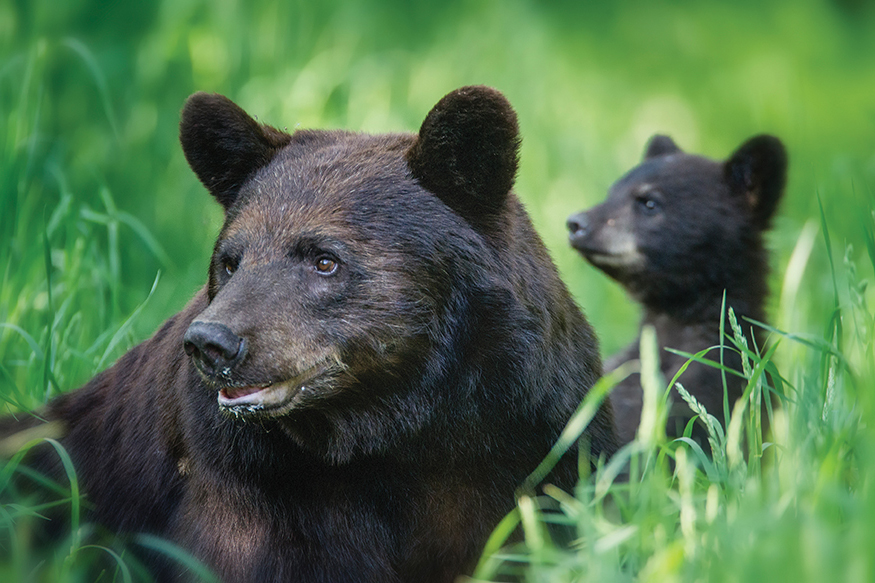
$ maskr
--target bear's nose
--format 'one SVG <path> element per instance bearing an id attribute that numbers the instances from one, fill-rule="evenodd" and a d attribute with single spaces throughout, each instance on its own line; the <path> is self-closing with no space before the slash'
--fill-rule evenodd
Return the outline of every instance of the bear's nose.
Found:
<path id="1" fill-rule="evenodd" d="M 245 341 L 222 323 L 195 321 L 189 327 L 184 336 L 184 350 L 190 356 L 201 371 L 211 375 L 216 375 L 224 373 L 242 359 L 245 353 Z"/>
<path id="2" fill-rule="evenodd" d="M 572 239 L 580 238 L 586 236 L 589 228 L 589 222 L 585 213 L 579 213 L 569 217 L 566 224 Z"/>

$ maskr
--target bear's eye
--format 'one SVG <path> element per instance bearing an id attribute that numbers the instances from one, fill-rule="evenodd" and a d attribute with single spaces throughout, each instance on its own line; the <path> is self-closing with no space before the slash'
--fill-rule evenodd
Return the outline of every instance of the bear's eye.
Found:
<path id="1" fill-rule="evenodd" d="M 236 270 L 238 266 L 238 261 L 230 257 L 226 257 L 222 259 L 221 264 L 223 269 L 228 276 L 233 275 Z"/>
<path id="2" fill-rule="evenodd" d="M 316 271 L 321 275 L 331 275 L 337 271 L 338 265 L 336 260 L 329 256 L 321 256 L 316 259 L 314 266 Z"/>
<path id="3" fill-rule="evenodd" d="M 660 202 L 653 197 L 648 195 L 644 195 L 637 198 L 638 203 L 645 214 L 650 215 L 656 214 L 661 208 Z"/>

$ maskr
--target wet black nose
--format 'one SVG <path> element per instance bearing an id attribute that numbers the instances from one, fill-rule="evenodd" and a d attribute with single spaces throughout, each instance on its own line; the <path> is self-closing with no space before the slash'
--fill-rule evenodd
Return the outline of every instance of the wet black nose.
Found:
<path id="1" fill-rule="evenodd" d="M 221 323 L 195 321 L 189 327 L 184 336 L 184 350 L 194 361 L 197 366 L 205 373 L 216 375 L 221 374 L 232 367 L 244 357 L 246 347 L 244 340 Z"/>
<path id="2" fill-rule="evenodd" d="M 566 224 L 572 240 L 587 236 L 589 228 L 589 222 L 585 213 L 579 213 L 569 217 Z"/>

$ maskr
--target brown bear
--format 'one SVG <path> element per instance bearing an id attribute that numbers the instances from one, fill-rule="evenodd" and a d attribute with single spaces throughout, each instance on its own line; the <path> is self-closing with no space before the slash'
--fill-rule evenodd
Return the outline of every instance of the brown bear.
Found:
<path id="1" fill-rule="evenodd" d="M 95 521 L 117 532 L 148 532 L 181 545 L 228 582 L 450 582 L 473 567 L 492 528 L 515 505 L 515 491 L 548 452 L 571 415 L 602 371 L 595 335 L 567 291 L 513 189 L 520 137 L 515 113 L 502 94 L 485 87 L 466 87 L 448 94 L 429 112 L 418 134 L 371 135 L 341 131 L 297 131 L 291 135 L 257 122 L 224 96 L 200 93 L 190 96 L 182 112 L 180 139 L 189 165 L 226 212 L 210 264 L 208 284 L 160 330 L 82 388 L 50 403 L 42 416 L 65 426 L 64 444 L 75 463 Z M 610 409 L 606 402 L 586 432 L 592 456 L 609 455 L 617 448 Z M 549 480 L 570 489 L 578 479 L 576 455 L 566 455 Z M 49 466 L 52 452 L 42 452 L 36 463 Z M 158 578 L 174 579 L 172 567 Z"/>
<path id="2" fill-rule="evenodd" d="M 641 326 L 654 326 L 660 347 L 661 371 L 668 382 L 689 359 L 663 349 L 668 347 L 692 354 L 721 344 L 720 329 L 724 292 L 726 305 L 732 308 L 750 339 L 750 326 L 741 319 L 745 317 L 764 322 L 764 302 L 767 295 L 768 258 L 762 235 L 768 229 L 786 184 L 787 156 L 782 142 L 773 136 L 761 135 L 747 140 L 723 163 L 684 153 L 669 137 L 657 135 L 650 140 L 642 162 L 613 184 L 605 202 L 591 209 L 569 217 L 570 244 L 595 266 L 620 283 L 643 307 Z M 693 362 L 678 380 L 716 418 L 725 422 L 723 376 L 718 368 Z M 633 440 L 640 421 L 642 394 L 638 375 L 631 375 L 614 389 L 611 399 L 621 445 Z M 680 437 L 693 414 L 683 399 L 676 397 L 669 415 L 667 435 Z M 605 363 L 606 370 L 612 370 L 624 362 L 638 358 L 640 338 Z M 727 402 L 730 409 L 741 395 L 747 381 L 736 375 L 727 375 Z M 738 351 L 724 348 L 724 364 L 738 372 L 742 367 Z M 701 425 L 693 432 L 699 442 L 707 443 Z M 732 334 L 728 320 L 723 329 Z M 715 352 L 708 358 L 720 360 Z"/>

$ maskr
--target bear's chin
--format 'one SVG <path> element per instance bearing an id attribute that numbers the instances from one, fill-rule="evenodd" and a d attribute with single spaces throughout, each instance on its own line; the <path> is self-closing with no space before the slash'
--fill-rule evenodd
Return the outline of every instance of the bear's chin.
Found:
<path id="1" fill-rule="evenodd" d="M 645 266 L 645 258 L 641 253 L 636 250 L 627 251 L 618 253 L 605 253 L 596 251 L 586 250 L 580 252 L 591 264 L 601 269 L 611 269 L 634 270 Z"/>

